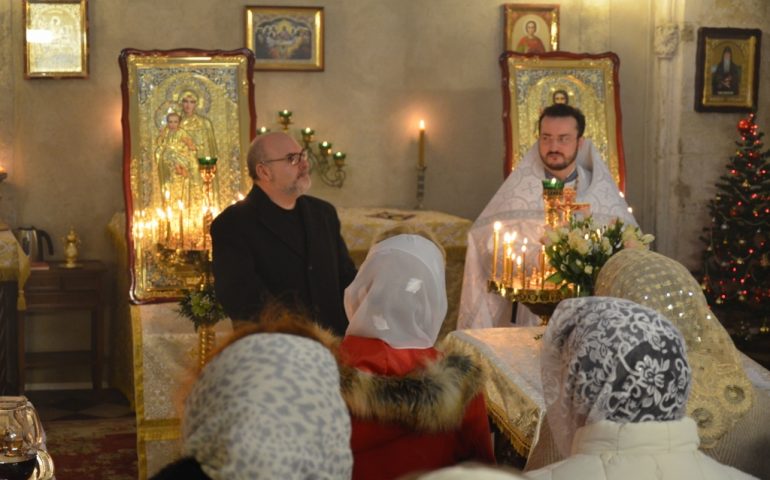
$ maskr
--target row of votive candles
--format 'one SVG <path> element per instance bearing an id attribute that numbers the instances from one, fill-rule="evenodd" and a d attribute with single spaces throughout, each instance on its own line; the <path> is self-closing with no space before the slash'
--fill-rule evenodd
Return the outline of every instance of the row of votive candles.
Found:
<path id="1" fill-rule="evenodd" d="M 209 248 L 207 227 L 203 219 L 209 211 L 213 220 L 221 211 L 216 207 L 201 206 L 199 214 L 194 214 L 193 210 L 179 200 L 176 210 L 169 206 L 165 208 L 157 208 L 153 211 L 138 210 L 134 212 L 132 225 L 133 237 L 137 245 L 148 244 L 161 244 L 169 248 L 176 248 L 184 250 L 199 250 Z M 238 197 L 233 203 L 245 197 L 240 193 Z"/>
<path id="2" fill-rule="evenodd" d="M 150 244 L 161 244 L 168 248 L 175 248 L 185 250 L 200 250 L 206 248 L 207 234 L 204 224 L 204 215 L 209 211 L 209 207 L 202 207 L 200 215 L 189 215 L 189 211 L 182 207 L 175 211 L 168 207 L 164 210 L 159 208 L 152 214 L 148 215 L 143 211 L 136 212 L 133 224 L 133 237 L 137 245 Z M 212 208 L 212 219 L 218 212 Z"/>
<path id="3" fill-rule="evenodd" d="M 494 222 L 492 266 L 491 279 L 507 287 L 514 289 L 540 289 L 555 288 L 553 284 L 546 283 L 545 279 L 553 273 L 552 267 L 546 264 L 545 246 L 540 244 L 540 248 L 529 249 L 529 238 L 523 238 L 520 249 L 516 246 L 516 242 L 518 235 L 517 231 L 504 233 L 503 237 L 502 248 L 500 248 L 500 231 L 502 226 L 500 222 Z M 527 255 L 533 255 L 532 250 L 538 251 L 536 265 L 528 269 Z M 498 265 L 502 266 L 498 270 Z"/>

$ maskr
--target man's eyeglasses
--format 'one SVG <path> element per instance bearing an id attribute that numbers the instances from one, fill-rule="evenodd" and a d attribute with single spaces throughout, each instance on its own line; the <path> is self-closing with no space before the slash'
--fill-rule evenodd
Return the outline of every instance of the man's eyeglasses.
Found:
<path id="1" fill-rule="evenodd" d="M 308 161 L 308 149 L 304 149 L 299 152 L 291 153 L 287 154 L 285 157 L 276 159 L 266 160 L 260 163 L 266 164 L 281 161 L 289 161 L 290 165 L 295 166 L 299 164 L 303 160 Z"/>
<path id="2" fill-rule="evenodd" d="M 555 143 L 559 145 L 566 145 L 570 144 L 575 141 L 576 141 L 577 137 L 572 135 L 564 135 L 554 136 L 545 134 L 541 134 L 539 138 L 540 144 L 550 144 Z"/>

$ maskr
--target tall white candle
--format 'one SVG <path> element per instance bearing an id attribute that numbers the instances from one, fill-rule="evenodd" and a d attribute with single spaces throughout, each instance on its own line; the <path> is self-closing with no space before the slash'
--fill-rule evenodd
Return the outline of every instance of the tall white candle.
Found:
<path id="1" fill-rule="evenodd" d="M 493 236 L 493 245 L 492 268 L 492 279 L 496 281 L 497 273 L 497 261 L 498 257 L 499 237 L 499 233 L 501 228 L 501 224 L 499 221 L 495 221 L 493 227 L 494 231 Z"/>

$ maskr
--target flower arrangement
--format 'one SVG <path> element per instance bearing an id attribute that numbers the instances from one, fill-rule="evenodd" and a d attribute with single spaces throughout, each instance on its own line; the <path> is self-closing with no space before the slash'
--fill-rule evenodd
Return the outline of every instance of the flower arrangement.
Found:
<path id="1" fill-rule="evenodd" d="M 593 287 L 600 269 L 612 255 L 625 248 L 647 248 L 655 237 L 649 234 L 643 234 L 638 227 L 624 224 L 621 220 L 615 219 L 605 226 L 600 227 L 595 225 L 592 215 L 582 219 L 572 218 L 568 225 L 546 229 L 544 244 L 549 261 L 555 272 L 545 280 L 560 285 L 562 289 L 569 289 L 571 284 L 576 296 L 588 296 L 593 294 Z"/>
<path id="2" fill-rule="evenodd" d="M 226 317 L 226 315 L 223 308 L 217 299 L 213 284 L 207 282 L 203 287 L 198 290 L 192 290 L 186 291 L 179 303 L 178 313 L 192 321 L 196 331 L 203 326 L 212 326 L 222 319 Z"/>

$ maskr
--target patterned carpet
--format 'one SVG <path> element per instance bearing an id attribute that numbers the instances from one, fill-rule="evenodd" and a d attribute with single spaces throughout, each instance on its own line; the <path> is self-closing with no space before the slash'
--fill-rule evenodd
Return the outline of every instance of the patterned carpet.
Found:
<path id="1" fill-rule="evenodd" d="M 26 394 L 38 411 L 47 437 L 47 448 L 54 461 L 56 480 L 133 480 L 137 478 L 137 461 L 135 417 L 128 407 L 128 403 L 118 392 L 111 390 L 96 391 L 84 390 L 80 391 L 28 391 Z"/>

